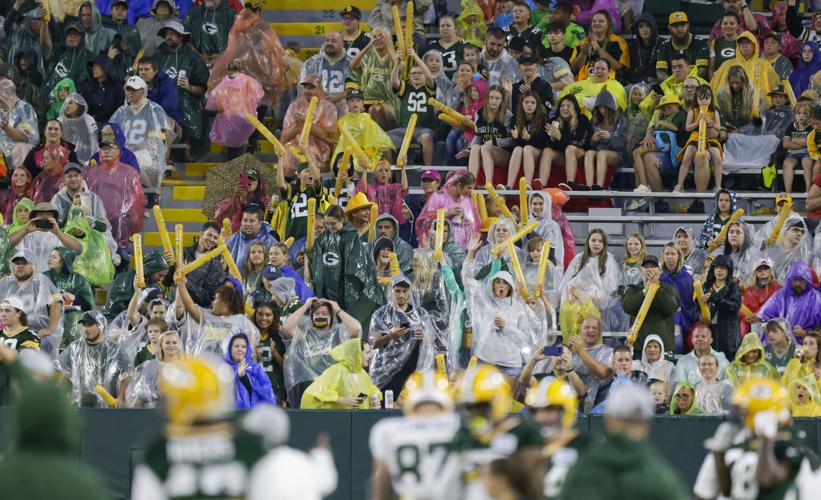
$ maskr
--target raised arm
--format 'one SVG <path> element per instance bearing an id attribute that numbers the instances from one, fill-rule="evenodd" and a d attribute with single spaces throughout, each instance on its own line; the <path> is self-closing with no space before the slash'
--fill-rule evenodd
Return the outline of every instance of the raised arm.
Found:
<path id="1" fill-rule="evenodd" d="M 188 313 L 195 322 L 199 324 L 202 320 L 202 314 L 200 308 L 194 302 L 187 289 L 187 277 L 179 271 L 175 274 L 174 279 L 176 286 L 176 309 L 177 319 L 181 318 L 183 310 Z"/>
<path id="2" fill-rule="evenodd" d="M 312 297 L 307 300 L 303 305 L 291 314 L 290 314 L 285 322 L 282 326 L 282 331 L 287 337 L 292 338 L 295 332 L 300 319 L 317 299 L 318 298 Z"/>

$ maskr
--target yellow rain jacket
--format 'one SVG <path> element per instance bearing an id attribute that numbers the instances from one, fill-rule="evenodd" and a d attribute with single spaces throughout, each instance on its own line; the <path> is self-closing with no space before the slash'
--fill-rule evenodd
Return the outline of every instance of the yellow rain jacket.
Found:
<path id="1" fill-rule="evenodd" d="M 765 358 L 765 354 L 763 344 L 756 333 L 752 332 L 744 336 L 742 340 L 741 345 L 736 354 L 734 360 L 727 368 L 725 374 L 726 379 L 735 387 L 739 386 L 747 380 L 756 377 L 767 377 L 778 381 L 778 372 Z M 756 349 L 760 352 L 760 356 L 758 360 L 751 364 L 746 364 L 743 360 L 745 354 Z"/>
<path id="2" fill-rule="evenodd" d="M 812 375 L 805 375 L 805 376 L 794 380 L 789 384 L 788 388 L 791 404 L 791 412 L 794 417 L 817 417 L 821 416 L 821 399 L 816 378 Z M 797 387 L 799 384 L 804 387 L 810 396 L 811 402 L 803 404 L 799 403 L 797 396 Z"/>
<path id="3" fill-rule="evenodd" d="M 373 166 L 382 158 L 382 150 L 395 150 L 395 146 L 387 133 L 365 112 L 356 114 L 347 113 L 338 120 L 339 127 L 345 126 L 363 150 Z M 336 147 L 332 155 L 331 164 L 335 162 L 338 155 L 341 155 L 348 146 L 348 141 L 344 135 L 340 134 Z M 356 171 L 362 172 L 363 168 L 359 164 L 359 160 L 353 153 L 351 157 Z"/>
<path id="4" fill-rule="evenodd" d="M 371 393 L 379 395 L 381 401 L 381 392 L 373 383 L 368 375 L 362 367 L 361 349 L 361 342 L 359 338 L 354 338 L 340 344 L 331 350 L 331 357 L 338 362 L 326 369 L 304 392 L 301 402 L 301 409 L 350 409 L 350 407 L 340 405 L 335 402 L 341 397 L 352 396 L 354 397 L 362 393 L 368 395 L 358 409 L 371 409 L 370 400 Z"/>

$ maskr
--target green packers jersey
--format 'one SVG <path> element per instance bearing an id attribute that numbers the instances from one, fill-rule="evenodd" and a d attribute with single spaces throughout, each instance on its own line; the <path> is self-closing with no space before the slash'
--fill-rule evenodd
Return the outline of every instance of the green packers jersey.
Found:
<path id="1" fill-rule="evenodd" d="M 287 188 L 282 190 L 282 195 L 289 203 L 290 208 L 286 231 L 283 241 L 291 236 L 295 240 L 306 237 L 307 231 L 308 200 L 312 198 L 316 199 L 318 212 L 320 203 L 323 197 L 327 195 L 327 190 L 323 187 L 317 188 L 313 186 L 309 186 L 303 190 L 299 188 L 299 183 L 290 183 Z"/>
<path id="2" fill-rule="evenodd" d="M 25 327 L 24 327 L 16 332 L 11 332 L 5 328 L 0 331 L 0 341 L 6 346 L 19 352 L 24 349 L 31 349 L 40 350 L 40 339 L 32 331 Z"/>
<path id="3" fill-rule="evenodd" d="M 417 114 L 417 128 L 433 128 L 435 121 L 436 111 L 434 107 L 428 104 L 428 98 L 436 96 L 435 89 L 423 85 L 419 87 L 415 87 L 406 82 L 402 82 L 398 95 L 401 101 L 399 125 L 403 126 L 409 123 L 411 115 Z"/>
<path id="4" fill-rule="evenodd" d="M 782 500 L 789 497 L 788 493 L 794 489 L 796 477 L 803 461 L 808 460 L 813 467 L 817 466 L 817 458 L 813 452 L 806 448 L 802 441 L 805 437 L 803 432 L 794 432 L 787 429 L 780 432 L 775 442 L 774 452 L 777 460 L 789 467 L 789 475 L 785 481 L 773 488 L 761 489 L 756 478 L 756 473 L 758 462 L 758 448 L 760 439 L 749 437 L 729 448 L 725 454 L 725 462 L 730 472 L 731 486 L 730 498 L 734 500 Z M 720 493 L 715 467 L 714 456 L 711 452 L 703 463 L 694 487 L 694 493 L 700 498 L 714 498 Z"/>
<path id="5" fill-rule="evenodd" d="M 132 495 L 133 500 L 156 498 L 183 499 L 223 499 L 244 498 L 253 467 L 266 453 L 260 438 L 244 432 L 236 432 L 226 423 L 220 431 L 175 437 L 163 437 L 152 443 L 145 452 L 143 463 L 135 471 Z"/>

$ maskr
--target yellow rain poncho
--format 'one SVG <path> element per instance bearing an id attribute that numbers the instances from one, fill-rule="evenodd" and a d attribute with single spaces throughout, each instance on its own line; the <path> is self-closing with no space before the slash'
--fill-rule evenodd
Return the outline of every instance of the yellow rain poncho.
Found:
<path id="1" fill-rule="evenodd" d="M 592 300 L 588 298 L 581 302 L 574 299 L 563 301 L 560 308 L 559 319 L 563 342 L 566 344 L 570 337 L 579 333 L 581 324 L 583 320 L 589 317 L 594 317 L 601 322 L 601 315 L 599 310 L 594 304 Z"/>
<path id="2" fill-rule="evenodd" d="M 338 362 L 327 368 L 304 392 L 301 402 L 301 409 L 350 409 L 350 407 L 337 404 L 337 400 L 342 397 L 354 397 L 363 393 L 367 395 L 359 409 L 370 409 L 370 398 L 371 394 L 377 394 L 381 397 L 381 392 L 372 382 L 369 376 L 362 367 L 361 349 L 361 341 L 358 337 L 339 344 L 331 350 L 331 357 Z"/>
<path id="3" fill-rule="evenodd" d="M 464 39 L 473 45 L 483 49 L 487 30 L 487 25 L 483 11 L 478 5 L 475 0 L 461 0 L 461 12 L 456 21 L 456 27 L 458 36 Z"/>
<path id="4" fill-rule="evenodd" d="M 736 353 L 734 361 L 727 368 L 725 374 L 726 379 L 735 387 L 739 386 L 750 378 L 759 377 L 767 377 L 778 381 L 778 372 L 770 363 L 766 361 L 764 348 L 758 335 L 754 332 L 748 334 L 743 337 L 741 345 Z M 749 352 L 758 350 L 760 354 L 759 358 L 755 362 L 748 364 L 743 361 L 744 356 Z"/>
<path id="5" fill-rule="evenodd" d="M 805 376 L 794 380 L 789 384 L 788 389 L 790 397 L 791 407 L 791 412 L 793 417 L 817 417 L 821 416 L 821 396 L 819 392 L 817 380 L 813 375 L 805 375 Z M 797 385 L 801 385 L 809 395 L 810 401 L 800 402 L 797 393 Z"/>
<path id="6" fill-rule="evenodd" d="M 338 120 L 339 127 L 346 127 L 365 153 L 373 166 L 382 158 L 382 150 L 395 150 L 395 146 L 385 131 L 373 120 L 368 113 L 347 113 Z M 331 164 L 333 165 L 337 158 L 348 146 L 348 142 L 345 136 L 341 133 L 332 157 Z M 363 169 L 356 155 L 351 155 L 355 170 L 360 173 Z"/>
<path id="7" fill-rule="evenodd" d="M 752 33 L 745 31 L 739 35 L 735 57 L 724 62 L 716 72 L 709 83 L 715 95 L 726 82 L 728 74 L 730 68 L 737 65 L 744 69 L 754 89 L 752 118 L 759 117 L 759 107 L 758 102 L 765 98 L 769 102 L 768 94 L 776 84 L 782 83 L 769 61 L 759 56 L 760 48 L 757 39 Z M 742 55 L 738 43 L 743 39 L 750 40 L 754 46 L 753 55 L 748 59 Z"/>
<path id="8" fill-rule="evenodd" d="M 784 386 L 789 388 L 794 381 L 804 378 L 806 376 L 814 376 L 815 361 L 814 359 L 804 360 L 797 358 L 793 358 L 787 364 L 783 375 L 781 381 Z"/>
<path id="9" fill-rule="evenodd" d="M 599 83 L 594 82 L 590 77 L 565 87 L 559 96 L 557 102 L 564 96 L 569 94 L 574 96 L 585 114 L 590 117 L 596 99 L 603 90 L 609 91 L 615 99 L 619 114 L 622 113 L 627 109 L 627 96 L 624 87 L 617 81 L 613 79 L 609 79 L 603 82 Z"/>

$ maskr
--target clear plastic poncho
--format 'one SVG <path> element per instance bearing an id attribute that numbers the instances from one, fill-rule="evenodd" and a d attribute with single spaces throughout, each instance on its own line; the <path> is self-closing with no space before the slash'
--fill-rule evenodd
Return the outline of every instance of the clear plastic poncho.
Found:
<path id="1" fill-rule="evenodd" d="M 213 353 L 221 356 L 225 354 L 231 338 L 235 335 L 240 333 L 245 334 L 250 341 L 250 346 L 256 346 L 259 342 L 259 331 L 249 318 L 243 314 L 239 314 L 220 316 L 215 315 L 210 309 L 200 307 L 201 323 L 196 323 L 187 312 L 181 322 L 182 328 L 179 330 L 185 351 L 189 356 L 195 356 L 205 353 Z"/>
<path id="2" fill-rule="evenodd" d="M 432 367 L 435 354 L 433 347 L 438 342 L 444 352 L 446 345 L 443 341 L 447 335 L 447 331 L 438 327 L 429 313 L 416 302 L 414 294 L 410 294 L 407 311 L 401 310 L 394 298 L 392 291 L 394 284 L 399 280 L 408 279 L 401 276 L 395 276 L 388 285 L 386 296 L 387 304 L 376 310 L 371 317 L 369 332 L 369 340 L 373 345 L 376 340 L 404 324 L 409 325 L 410 329 L 405 335 L 391 340 L 381 348 L 374 350 L 374 354 L 369 366 L 369 372 L 375 385 L 383 388 L 399 373 L 412 357 L 414 350 L 419 350 L 417 367 Z M 414 339 L 414 332 L 419 330 L 423 332 L 423 340 Z"/>
<path id="3" fill-rule="evenodd" d="M 718 380 L 717 382 L 708 384 L 703 381 L 698 382 L 695 386 L 696 393 L 695 402 L 705 415 L 726 415 L 729 411 L 734 390 L 732 384 L 725 380 Z"/>
<path id="4" fill-rule="evenodd" d="M 79 93 L 73 93 L 68 96 L 63 104 L 58 120 L 62 125 L 62 135 L 63 139 L 75 145 L 75 152 L 78 158 L 83 164 L 87 164 L 92 157 L 99 149 L 97 137 L 98 135 L 98 127 L 93 117 L 88 114 L 88 105 L 85 99 Z M 70 118 L 66 116 L 66 108 L 69 102 L 73 102 L 81 108 L 80 115 L 74 118 Z"/>
<path id="5" fill-rule="evenodd" d="M 62 304 L 62 297 L 55 285 L 41 273 L 35 271 L 29 280 L 20 284 L 14 276 L 7 276 L 0 281 L 0 298 L 14 296 L 22 301 L 28 320 L 28 327 L 32 332 L 37 333 L 41 330 L 47 328 L 49 324 L 49 305 L 57 303 Z M 41 349 L 53 358 L 56 356 L 61 343 L 63 331 L 62 322 L 58 322 L 57 329 L 50 335 L 41 339 Z"/>
<path id="6" fill-rule="evenodd" d="M 264 94 L 263 88 L 257 80 L 245 74 L 238 74 L 233 77 L 227 76 L 220 81 L 208 94 L 206 109 L 218 112 L 209 135 L 212 142 L 234 148 L 244 145 L 256 128 L 246 120 L 245 114 L 250 113 L 255 116 L 258 105 Z"/>
<path id="7" fill-rule="evenodd" d="M 539 346 L 547 331 L 544 316 L 535 312 L 518 296 L 512 275 L 503 270 L 487 278 L 489 285 L 485 285 L 474 278 L 476 263 L 466 259 L 462 269 L 462 277 L 465 293 L 467 311 L 473 320 L 473 354 L 482 362 L 510 368 L 519 368 L 532 356 L 534 349 Z M 494 297 L 492 282 L 496 279 L 502 279 L 511 286 L 510 295 L 503 298 Z M 496 316 L 502 317 L 505 323 L 503 328 L 499 329 L 493 324 Z"/>
<path id="8" fill-rule="evenodd" d="M 754 243 L 754 229 L 750 224 L 740 221 L 744 236 L 744 241 L 739 248 L 733 250 L 729 242 L 729 236 L 724 246 L 718 248 L 710 255 L 715 256 L 724 254 L 729 256 L 733 264 L 734 276 L 742 283 L 747 283 L 754 271 L 753 266 L 756 261 L 761 258 L 761 253 Z M 730 252 L 726 254 L 728 246 L 730 246 Z"/>
<path id="9" fill-rule="evenodd" d="M 530 220 L 538 220 L 539 226 L 530 234 L 534 234 L 545 240 L 550 241 L 556 263 L 554 267 L 556 267 L 560 274 L 564 268 L 564 241 L 559 223 L 552 218 L 552 197 L 545 193 L 540 191 L 533 191 L 528 198 L 528 208 L 530 212 Z M 533 215 L 531 207 L 532 203 L 534 197 L 540 197 L 544 202 L 544 208 L 541 214 L 537 216 Z"/>
<path id="10" fill-rule="evenodd" d="M 284 73 L 284 51 L 278 37 L 271 27 L 268 21 L 262 18 L 259 14 L 244 8 L 236 17 L 228 36 L 228 42 L 226 50 L 218 57 L 212 69 L 208 84 L 209 91 L 213 90 L 226 76 L 229 63 L 237 58 L 244 61 L 247 74 L 257 80 L 265 91 L 265 102 L 275 104 L 279 96 L 285 88 Z"/>
<path id="11" fill-rule="evenodd" d="M 590 257 L 585 265 L 580 269 L 583 253 L 575 256 L 568 267 L 559 286 L 561 293 L 561 303 L 563 308 L 570 292 L 569 285 L 574 285 L 579 291 L 583 297 L 591 299 L 592 303 L 601 311 L 601 318 L 604 331 L 625 331 L 629 326 L 629 317 L 623 311 L 618 295 L 619 285 L 623 283 L 624 277 L 621 267 L 613 256 L 608 252 L 606 258 L 604 274 L 600 274 L 598 257 Z"/>
<path id="12" fill-rule="evenodd" d="M 5 79 L 0 82 L 0 122 L 4 122 L 13 127 L 24 132 L 27 140 L 21 142 L 14 140 L 4 131 L 0 128 L 0 150 L 6 157 L 6 164 L 10 166 L 21 165 L 29 151 L 39 143 L 39 128 L 37 115 L 33 107 L 29 103 L 17 98 L 15 85 L 10 79 Z"/>
<path id="13" fill-rule="evenodd" d="M 120 248 L 127 248 L 129 244 L 129 236 L 142 231 L 144 220 L 144 197 L 139 174 L 131 167 L 118 161 L 113 162 L 104 162 L 99 165 L 87 168 L 84 173 L 85 181 L 89 189 L 99 196 L 105 207 L 111 227 L 111 233 Z"/>
<path id="14" fill-rule="evenodd" d="M 96 391 L 96 386 L 101 384 L 114 398 L 118 397 L 119 386 L 121 381 L 131 368 L 131 362 L 115 342 L 107 338 L 98 344 L 94 345 L 89 344 L 85 339 L 79 339 L 68 346 L 59 356 L 57 360 L 57 368 L 65 374 L 72 386 L 71 390 L 73 403 L 77 406 L 103 408 L 108 407 Z"/>
<path id="15" fill-rule="evenodd" d="M 69 209 L 68 218 L 64 230 L 68 234 L 78 240 L 83 248 L 82 252 L 75 258 L 73 265 L 73 271 L 81 275 L 93 285 L 100 286 L 106 285 L 114 281 L 115 269 L 112 260 L 112 251 L 103 233 L 91 228 L 86 217 L 81 208 L 76 206 Z"/>
<path id="16" fill-rule="evenodd" d="M 150 188 L 159 188 L 166 165 L 166 131 L 170 129 L 168 117 L 160 105 L 145 98 L 139 105 L 123 105 L 111 116 L 110 121 L 120 126 L 126 139 L 126 145 L 136 158 L 140 168 L 140 175 L 144 184 Z M 95 191 L 98 195 L 102 193 Z"/>
<path id="17" fill-rule="evenodd" d="M 500 218 L 490 226 L 487 236 L 487 244 L 482 247 L 477 251 L 475 260 L 477 272 L 482 270 L 486 266 L 490 265 L 498 257 L 493 255 L 492 250 L 496 245 L 504 241 L 496 239 L 496 228 L 501 225 L 507 226 L 509 238 L 516 232 L 515 224 L 510 219 L 504 218 Z M 520 247 L 521 241 L 513 245 L 520 263 L 524 262 L 525 258 L 525 254 Z M 497 256 L 506 263 L 510 261 L 510 254 L 506 248 Z"/>
<path id="18" fill-rule="evenodd" d="M 799 215 L 792 213 L 788 218 L 784 225 L 779 237 L 775 244 L 764 251 L 762 256 L 770 259 L 773 264 L 772 268 L 780 284 L 785 285 L 784 279 L 793 263 L 800 260 L 806 263 L 811 263 L 813 258 L 813 241 L 803 220 Z M 792 248 L 788 249 L 786 247 L 788 235 L 787 228 L 796 222 L 800 222 L 805 231 L 804 235 L 800 243 Z"/>
<path id="19" fill-rule="evenodd" d="M 158 382 L 161 365 L 161 361 L 155 358 L 142 363 L 133 370 L 126 390 L 125 401 L 125 406 L 131 408 L 155 408 L 160 397 Z"/>
<path id="20" fill-rule="evenodd" d="M 336 316 L 332 316 L 332 323 L 329 329 L 325 331 L 319 331 L 312 325 L 310 316 L 306 314 L 300 319 L 292 340 L 285 357 L 283 365 L 286 388 L 289 392 L 299 384 L 315 380 L 323 372 L 335 362 L 331 355 L 331 350 L 338 345 L 349 339 L 347 329 Z"/>

